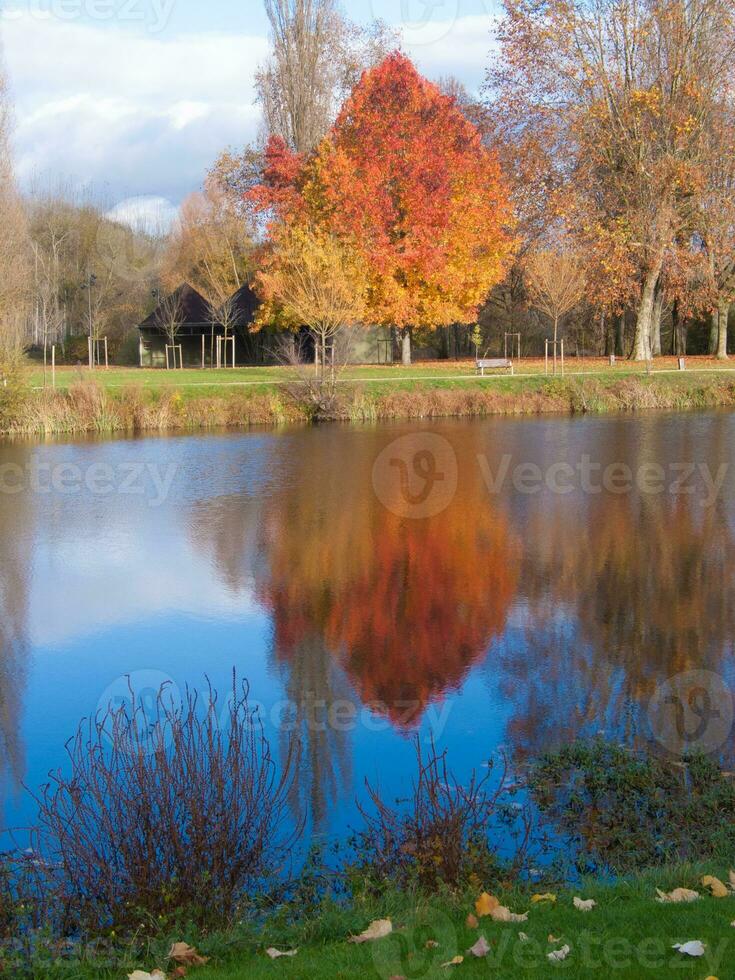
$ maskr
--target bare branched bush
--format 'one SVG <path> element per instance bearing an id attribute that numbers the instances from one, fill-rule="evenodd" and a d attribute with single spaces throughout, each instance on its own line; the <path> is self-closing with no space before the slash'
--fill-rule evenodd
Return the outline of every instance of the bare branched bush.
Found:
<path id="1" fill-rule="evenodd" d="M 482 778 L 473 773 L 463 785 L 448 768 L 446 753 L 438 753 L 433 740 L 427 750 L 422 749 L 420 739 L 415 737 L 416 769 L 410 797 L 391 806 L 385 803 L 377 790 L 366 781 L 367 791 L 373 806 L 372 813 L 358 805 L 366 824 L 356 841 L 363 872 L 368 869 L 380 880 L 389 880 L 403 886 L 414 883 L 430 891 L 441 885 L 462 886 L 475 876 L 487 885 L 519 870 L 523 864 L 530 837 L 530 819 L 526 809 L 510 801 L 511 790 L 507 763 L 503 759 L 498 773 L 491 762 Z M 512 855 L 503 855 L 502 841 L 513 840 Z"/>
<path id="2" fill-rule="evenodd" d="M 58 867 L 64 903 L 86 928 L 131 928 L 148 919 L 170 921 L 174 915 L 205 928 L 228 924 L 255 891 L 262 893 L 285 869 L 289 855 L 302 830 L 289 812 L 288 799 L 296 773 L 297 747 L 293 741 L 279 765 L 273 757 L 258 714 L 248 703 L 248 687 L 233 680 L 232 692 L 224 705 L 211 688 L 204 698 L 188 690 L 178 703 L 165 684 L 158 692 L 152 707 L 131 689 L 129 702 L 84 721 L 67 747 L 71 772 L 56 772 L 39 799 L 40 825 L 45 851 Z"/>
<path id="3" fill-rule="evenodd" d="M 347 405 L 341 378 L 350 361 L 354 346 L 356 328 L 345 326 L 330 337 L 328 347 L 325 343 L 321 360 L 329 359 L 329 369 L 325 370 L 317 352 L 311 357 L 306 356 L 312 345 L 306 345 L 303 337 L 287 333 L 279 337 L 274 353 L 277 361 L 290 369 L 292 377 L 284 387 L 289 398 L 306 413 L 307 417 L 314 421 L 341 419 L 347 417 Z M 319 350 L 318 340 L 313 340 L 315 348 Z"/>

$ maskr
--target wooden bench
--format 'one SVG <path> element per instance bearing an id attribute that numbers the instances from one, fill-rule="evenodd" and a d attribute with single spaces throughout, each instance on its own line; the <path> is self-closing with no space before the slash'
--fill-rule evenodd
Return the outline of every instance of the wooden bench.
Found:
<path id="1" fill-rule="evenodd" d="M 504 369 L 509 370 L 511 374 L 514 374 L 514 366 L 512 360 L 502 358 L 496 359 L 478 359 L 476 363 L 476 371 L 484 376 L 485 370 L 500 369 Z"/>

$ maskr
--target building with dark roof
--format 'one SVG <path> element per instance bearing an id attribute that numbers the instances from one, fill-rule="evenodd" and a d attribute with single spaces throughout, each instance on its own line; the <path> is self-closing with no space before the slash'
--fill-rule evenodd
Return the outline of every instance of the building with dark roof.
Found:
<path id="1" fill-rule="evenodd" d="M 166 367 L 166 346 L 171 344 L 171 335 L 175 334 L 174 344 L 181 347 L 181 359 L 185 367 L 210 366 L 217 363 L 218 338 L 235 337 L 235 364 L 248 364 L 257 361 L 258 344 L 253 341 L 251 327 L 259 306 L 259 301 L 250 286 L 244 285 L 218 308 L 214 308 L 201 294 L 188 283 L 184 283 L 171 294 L 159 296 L 158 306 L 139 326 L 139 361 L 141 367 Z M 228 342 L 227 363 L 231 363 L 232 349 Z M 220 359 L 225 360 L 224 350 L 220 339 Z"/>

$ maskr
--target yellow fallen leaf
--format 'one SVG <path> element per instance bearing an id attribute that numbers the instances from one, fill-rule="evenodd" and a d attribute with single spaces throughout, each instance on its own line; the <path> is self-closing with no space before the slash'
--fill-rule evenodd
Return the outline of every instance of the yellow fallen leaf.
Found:
<path id="1" fill-rule="evenodd" d="M 500 906 L 498 899 L 484 891 L 480 896 L 475 903 L 475 910 L 478 917 L 483 917 L 492 914 L 493 910 Z"/>
<path id="2" fill-rule="evenodd" d="M 583 912 L 588 912 L 595 908 L 597 904 L 595 900 L 583 900 L 578 897 L 574 897 L 573 904 L 576 909 Z"/>
<path id="3" fill-rule="evenodd" d="M 427 949 L 432 949 L 437 948 L 439 947 L 439 943 L 437 941 L 433 940 L 428 940 L 425 945 L 426 950 Z"/>
<path id="4" fill-rule="evenodd" d="M 479 922 L 477 918 L 474 914 L 470 913 L 466 919 L 466 924 L 467 928 L 474 929 L 478 928 Z"/>
<path id="5" fill-rule="evenodd" d="M 549 934 L 547 940 L 548 944 L 555 944 L 561 941 L 561 939 L 554 936 L 552 935 L 554 934 Z"/>
<path id="6" fill-rule="evenodd" d="M 208 961 L 208 957 L 204 957 L 199 954 L 196 949 L 184 942 L 176 942 L 172 946 L 168 954 L 168 959 L 172 960 L 178 964 L 186 966 L 200 966 L 205 965 Z"/>
<path id="7" fill-rule="evenodd" d="M 567 944 L 559 950 L 551 952 L 547 954 L 547 959 L 552 962 L 559 962 L 565 960 L 571 952 L 571 949 Z"/>
<path id="8" fill-rule="evenodd" d="M 701 882 L 704 887 L 709 889 L 713 897 L 718 898 L 728 897 L 730 893 L 724 883 L 715 877 L 708 875 L 703 877 Z"/>
<path id="9" fill-rule="evenodd" d="M 521 914 L 512 913 L 507 907 L 497 906 L 491 913 L 492 921 L 508 923 L 518 923 L 528 921 L 528 912 Z"/>
<path id="10" fill-rule="evenodd" d="M 268 957 L 275 960 L 276 959 L 284 957 L 293 957 L 297 955 L 298 949 L 287 951 L 281 951 L 275 948 L 271 947 L 265 950 Z"/>
<path id="11" fill-rule="evenodd" d="M 362 943 L 376 940 L 384 938 L 392 933 L 392 923 L 390 919 L 374 920 L 364 932 L 357 936 L 351 936 L 348 942 L 355 943 Z"/>
<path id="12" fill-rule="evenodd" d="M 666 893 L 656 888 L 657 896 L 657 901 L 661 903 L 683 903 L 695 901 L 701 897 L 697 892 L 690 889 L 682 888 L 675 888 L 671 893 Z"/>
<path id="13" fill-rule="evenodd" d="M 531 897 L 531 901 L 533 904 L 546 902 L 551 903 L 556 903 L 557 896 L 552 893 L 548 893 L 544 894 L 535 894 Z"/>
<path id="14" fill-rule="evenodd" d="M 446 968 L 461 965 L 464 961 L 464 957 L 458 955 L 451 960 L 443 964 L 441 964 L 441 968 Z"/>

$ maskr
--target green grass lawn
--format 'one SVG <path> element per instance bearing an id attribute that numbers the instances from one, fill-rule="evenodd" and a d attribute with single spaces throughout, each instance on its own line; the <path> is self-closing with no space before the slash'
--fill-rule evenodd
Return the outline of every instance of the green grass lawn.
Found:
<path id="1" fill-rule="evenodd" d="M 646 874 L 614 885 L 583 883 L 575 890 L 558 892 L 556 904 L 531 904 L 529 891 L 513 890 L 497 894 L 502 903 L 516 912 L 530 911 L 527 923 L 502 925 L 484 917 L 477 928 L 467 927 L 466 916 L 472 909 L 474 895 L 461 900 L 447 896 L 433 900 L 399 895 L 346 910 L 333 905 L 289 925 L 285 915 L 273 917 L 260 933 L 236 932 L 215 937 L 199 937 L 178 933 L 172 938 L 190 942 L 211 959 L 207 966 L 191 969 L 187 976 L 200 980 L 259 980 L 263 978 L 371 978 L 500 977 L 582 977 L 659 978 L 681 977 L 722 979 L 735 977 L 735 896 L 722 899 L 706 897 L 687 905 L 662 905 L 655 901 L 655 888 L 693 887 L 705 896 L 700 881 L 702 873 L 713 873 L 727 881 L 727 868 L 686 867 Z M 98 960 L 49 966 L 35 971 L 34 976 L 86 980 L 123 977 L 134 969 L 165 969 L 170 937 L 152 944 L 147 953 L 121 957 L 113 966 Z M 391 918 L 394 934 L 384 939 L 362 945 L 349 944 L 348 936 L 360 933 L 375 918 Z M 673 944 L 699 940 L 706 946 L 706 956 L 697 960 L 672 950 Z M 483 935 L 492 947 L 488 957 L 479 960 L 466 952 Z M 573 908 L 573 896 L 596 899 L 598 906 L 587 914 Z M 264 950 L 271 945 L 283 951 L 299 948 L 295 957 L 270 960 Z M 564 963 L 550 963 L 546 954 L 567 945 L 572 949 Z M 459 954 L 465 961 L 456 967 L 441 966 Z M 524 943 L 518 936 L 522 930 L 529 938 Z M 426 948 L 430 940 L 439 946 Z"/>
<path id="2" fill-rule="evenodd" d="M 294 379 L 293 370 L 282 367 L 248 367 L 224 370 L 190 369 L 172 371 L 119 367 L 90 371 L 84 367 L 57 367 L 56 382 L 58 388 L 66 388 L 80 380 L 92 378 L 103 387 L 115 388 L 132 386 L 150 390 L 192 388 L 204 393 L 215 391 L 223 393 L 228 389 L 276 387 Z M 407 368 L 397 364 L 385 366 L 372 365 L 348 367 L 340 377 L 344 383 L 373 382 L 377 385 L 410 383 L 439 384 L 450 382 L 466 384 L 489 384 L 513 387 L 524 379 L 545 377 L 544 360 L 524 360 L 517 364 L 515 378 L 504 371 L 489 373 L 482 377 L 476 375 L 473 361 L 445 361 L 423 362 Z M 604 358 L 592 359 L 574 359 L 567 362 L 566 376 L 595 376 L 606 379 L 645 374 L 645 365 L 621 360 L 612 368 Z M 712 372 L 735 371 L 729 365 L 707 358 L 690 358 L 684 378 L 695 372 Z M 36 363 L 30 367 L 29 381 L 34 387 L 41 387 L 44 383 L 44 371 Z M 656 361 L 654 367 L 656 373 L 676 371 L 674 358 L 663 358 Z M 51 371 L 46 371 L 46 384 L 51 385 Z"/>

